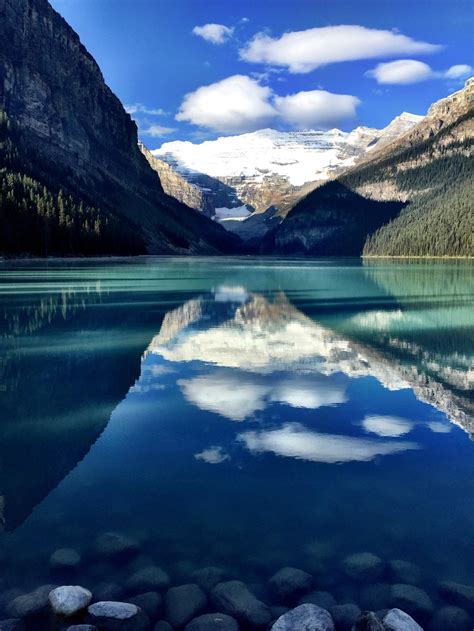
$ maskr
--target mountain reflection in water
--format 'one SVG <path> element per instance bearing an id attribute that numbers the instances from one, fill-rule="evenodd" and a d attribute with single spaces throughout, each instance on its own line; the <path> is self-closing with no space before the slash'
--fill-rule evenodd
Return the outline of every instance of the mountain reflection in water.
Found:
<path id="1" fill-rule="evenodd" d="M 191 301 L 166 315 L 159 333 L 149 345 L 145 357 L 150 353 L 161 356 L 168 362 L 199 362 L 225 370 L 210 369 L 206 374 L 178 381 L 186 399 L 203 409 L 218 413 L 233 420 L 241 421 L 275 401 L 295 407 L 313 408 L 344 403 L 346 399 L 344 384 L 329 378 L 340 373 L 352 378 L 367 376 L 375 377 L 388 391 L 411 388 L 419 400 L 426 402 L 441 411 L 470 434 L 474 433 L 473 402 L 470 392 L 473 376 L 472 371 L 445 367 L 447 363 L 419 348 L 415 354 L 411 345 L 393 334 L 391 327 L 405 317 L 401 310 L 389 312 L 373 311 L 352 318 L 355 330 L 370 331 L 374 347 L 354 339 L 350 340 L 306 316 L 293 306 L 282 292 L 272 300 L 247 292 L 243 287 L 231 288 L 218 288 L 213 295 Z M 289 371 L 291 376 L 278 376 Z M 400 357 L 402 349 L 407 351 Z"/>
<path id="2" fill-rule="evenodd" d="M 306 567 L 312 557 L 308 550 L 332 549 L 331 565 L 337 565 L 344 554 L 368 549 L 386 558 L 406 558 L 422 565 L 429 575 L 467 581 L 474 561 L 472 541 L 474 481 L 472 442 L 473 273 L 469 265 L 362 264 L 358 261 L 278 261 L 154 259 L 130 262 L 28 264 L 17 270 L 13 263 L 0 268 L 0 373 L 1 377 L 0 504 L 5 530 L 0 541 L 18 574 L 37 584 L 53 549 L 69 545 L 84 551 L 95 534 L 114 529 L 141 540 L 145 548 L 170 570 L 184 560 L 198 567 L 217 564 L 266 574 L 284 564 Z"/>

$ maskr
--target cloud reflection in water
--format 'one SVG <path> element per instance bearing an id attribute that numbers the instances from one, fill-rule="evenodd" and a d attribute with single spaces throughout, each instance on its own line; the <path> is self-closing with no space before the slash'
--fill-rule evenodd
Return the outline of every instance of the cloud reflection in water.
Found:
<path id="1" fill-rule="evenodd" d="M 355 461 L 369 461 L 379 456 L 393 454 L 409 450 L 418 449 L 417 443 L 405 441 L 384 441 L 332 434 L 324 434 L 309 430 L 297 423 L 288 423 L 277 429 L 258 431 L 250 431 L 241 433 L 236 437 L 252 454 L 270 452 L 280 456 L 295 458 L 314 462 L 334 464 Z"/>
<path id="2" fill-rule="evenodd" d="M 241 421 L 264 409 L 273 402 L 284 404 L 297 408 L 316 409 L 321 407 L 341 404 L 347 400 L 344 385 L 333 382 L 322 376 L 300 376 L 275 378 L 240 372 L 215 371 L 208 374 L 178 381 L 186 400 L 202 409 L 216 413 L 235 421 Z"/>

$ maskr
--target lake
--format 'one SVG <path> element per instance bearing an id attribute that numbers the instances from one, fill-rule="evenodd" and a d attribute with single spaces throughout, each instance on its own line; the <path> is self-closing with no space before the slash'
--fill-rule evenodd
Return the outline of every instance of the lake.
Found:
<path id="1" fill-rule="evenodd" d="M 124 564 L 99 563 L 90 550 L 96 537 L 110 530 L 132 540 L 179 584 L 201 567 L 216 566 L 229 576 L 245 581 L 263 599 L 266 581 L 280 567 L 293 566 L 313 574 L 318 589 L 330 592 L 339 603 L 352 602 L 374 610 L 392 606 L 391 583 L 415 583 L 427 593 L 435 610 L 444 604 L 437 586 L 441 580 L 472 585 L 474 573 L 474 372 L 474 266 L 469 262 L 308 259 L 300 260 L 165 257 L 122 260 L 1 262 L 0 267 L 0 423 L 0 512 L 3 529 L 0 535 L 2 608 L 14 592 L 57 581 L 48 559 L 57 548 L 75 548 L 84 561 L 74 571 L 74 582 L 99 591 L 106 583 L 121 587 L 131 571 Z M 382 558 L 384 569 L 369 586 L 348 575 L 346 557 L 366 551 Z M 433 612 L 414 612 L 422 621 Z M 405 576 L 396 563 L 404 560 Z"/>

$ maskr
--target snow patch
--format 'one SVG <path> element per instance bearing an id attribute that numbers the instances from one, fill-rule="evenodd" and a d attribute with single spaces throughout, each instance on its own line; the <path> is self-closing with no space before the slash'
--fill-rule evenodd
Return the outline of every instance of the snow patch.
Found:
<path id="1" fill-rule="evenodd" d="M 307 130 L 287 132 L 269 129 L 233 136 L 227 136 L 197 144 L 187 141 L 177 141 L 165 143 L 151 153 L 169 164 L 184 177 L 191 179 L 193 173 L 203 173 L 215 178 L 239 178 L 259 183 L 272 176 L 280 176 L 287 179 L 293 186 L 300 186 L 308 182 L 326 180 L 335 169 L 347 168 L 353 164 L 356 158 L 375 146 L 381 139 L 385 143 L 393 140 L 421 120 L 419 116 L 403 113 L 392 121 L 388 126 L 381 130 L 364 127 L 358 127 L 349 133 L 336 129 L 325 131 Z"/>
<path id="2" fill-rule="evenodd" d="M 230 208 L 225 207 L 215 208 L 215 217 L 218 221 L 235 220 L 242 221 L 252 214 L 251 213 L 246 205 Z"/>

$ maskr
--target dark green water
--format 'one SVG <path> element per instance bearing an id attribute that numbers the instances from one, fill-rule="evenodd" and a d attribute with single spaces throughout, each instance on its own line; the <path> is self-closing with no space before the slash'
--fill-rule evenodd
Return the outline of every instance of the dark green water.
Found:
<path id="1" fill-rule="evenodd" d="M 48 557 L 57 547 L 72 546 L 83 552 L 101 531 L 117 530 L 139 540 L 146 551 L 175 577 L 206 565 L 219 565 L 252 584 L 262 582 L 282 565 L 293 565 L 317 574 L 320 587 L 357 600 L 358 586 L 347 583 L 340 572 L 341 561 L 351 552 L 370 551 L 386 560 L 403 559 L 421 566 L 423 587 L 436 598 L 436 581 L 447 579 L 472 583 L 474 562 L 474 429 L 472 388 L 474 345 L 474 265 L 465 262 L 369 263 L 330 260 L 164 259 L 109 262 L 3 263 L 0 267 L 0 505 L 4 528 L 0 541 L 4 556 L 1 586 L 26 588 L 48 582 Z M 86 566 L 78 580 L 88 586 L 101 579 Z"/>

